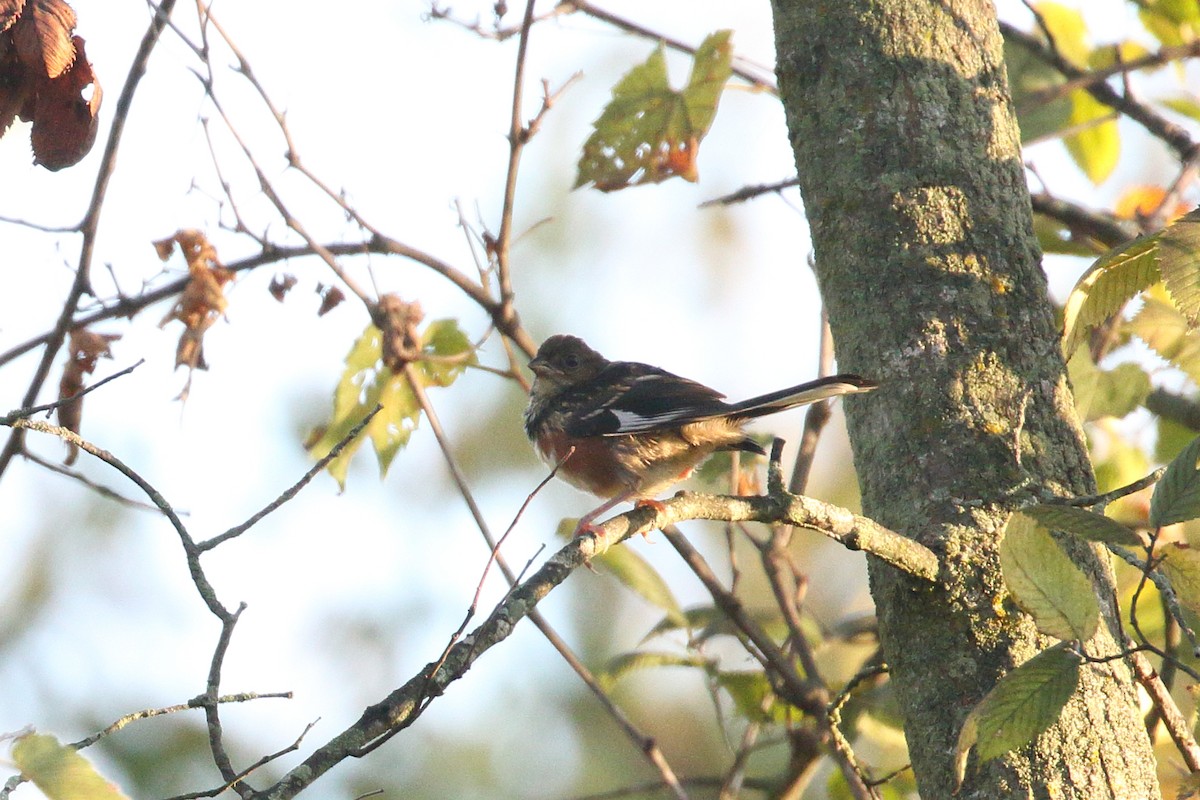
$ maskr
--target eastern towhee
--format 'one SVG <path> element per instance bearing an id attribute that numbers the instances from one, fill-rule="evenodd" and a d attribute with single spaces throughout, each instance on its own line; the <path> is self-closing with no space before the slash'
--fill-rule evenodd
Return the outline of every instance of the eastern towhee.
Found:
<path id="1" fill-rule="evenodd" d="M 529 365 L 535 376 L 525 417 L 525 429 L 539 455 L 550 465 L 559 465 L 559 475 L 573 485 L 608 500 L 581 519 L 576 533 L 587 530 L 592 520 L 615 505 L 630 499 L 648 499 L 685 478 L 708 456 L 717 450 L 736 450 L 766 454 L 741 428 L 750 419 L 832 397 L 869 391 L 878 385 L 872 381 L 852 374 L 830 376 L 732 404 L 724 402 L 724 396 L 709 387 L 644 363 L 607 360 L 575 336 L 557 335 L 546 339 Z"/>

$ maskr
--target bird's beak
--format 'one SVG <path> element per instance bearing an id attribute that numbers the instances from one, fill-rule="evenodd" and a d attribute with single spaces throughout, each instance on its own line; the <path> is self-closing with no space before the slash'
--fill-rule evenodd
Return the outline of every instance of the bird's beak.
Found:
<path id="1" fill-rule="evenodd" d="M 544 360 L 538 357 L 534 357 L 528 364 L 529 369 L 536 375 L 540 376 L 545 374 L 548 370 L 548 366 Z"/>

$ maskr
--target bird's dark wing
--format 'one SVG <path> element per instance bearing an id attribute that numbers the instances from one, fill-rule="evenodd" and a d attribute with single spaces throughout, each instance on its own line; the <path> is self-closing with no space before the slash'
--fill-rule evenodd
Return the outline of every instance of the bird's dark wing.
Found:
<path id="1" fill-rule="evenodd" d="M 563 399 L 575 408 L 567 425 L 567 434 L 573 436 L 614 436 L 676 428 L 696 419 L 720 415 L 727 409 L 723 395 L 704 385 L 652 366 L 635 362 L 612 362 L 588 385 L 572 391 L 591 394 L 585 402 L 573 403 L 569 397 Z"/>

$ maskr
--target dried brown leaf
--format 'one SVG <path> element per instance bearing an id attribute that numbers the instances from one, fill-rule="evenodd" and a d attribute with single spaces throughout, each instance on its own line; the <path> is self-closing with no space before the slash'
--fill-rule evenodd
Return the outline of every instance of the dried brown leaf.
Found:
<path id="1" fill-rule="evenodd" d="M 281 274 L 273 277 L 268 289 L 271 295 L 280 303 L 284 302 L 286 295 L 298 282 L 295 276 L 288 274 Z"/>
<path id="2" fill-rule="evenodd" d="M 77 20 L 74 12 L 64 0 L 27 0 L 24 9 L 12 27 L 14 43 L 20 58 L 28 67 L 38 69 L 48 78 L 53 79 L 65 72 L 75 60 L 76 52 L 72 37 Z"/>
<path id="3" fill-rule="evenodd" d="M 96 138 L 98 127 L 98 112 L 102 97 L 102 91 L 84 52 L 84 39 L 75 36 L 74 42 L 79 56 L 68 70 L 53 80 L 38 82 L 31 137 L 36 163 L 54 171 L 77 164 L 91 150 Z"/>
<path id="4" fill-rule="evenodd" d="M 0 32 L 7 31 L 14 24 L 21 13 L 25 4 L 25 0 L 0 0 Z"/>
<path id="5" fill-rule="evenodd" d="M 4 43 L 8 37 L 0 33 L 0 135 L 4 134 L 18 115 L 21 115 L 30 97 L 32 85 L 26 78 L 26 71 L 15 55 L 15 51 L 4 52 Z"/>
<path id="6" fill-rule="evenodd" d="M 68 351 L 69 356 L 60 381 L 58 398 L 61 404 L 55 409 L 60 426 L 76 433 L 80 432 L 83 397 L 73 397 L 84 389 L 83 375 L 94 372 L 97 360 L 102 357 L 112 358 L 110 344 L 121 338 L 119 334 L 102 334 L 83 329 L 70 332 Z M 68 454 L 65 460 L 66 465 L 73 464 L 78 454 L 78 448 L 73 444 L 69 444 Z"/>
<path id="7" fill-rule="evenodd" d="M 345 300 L 345 296 L 341 289 L 335 286 L 326 286 L 320 283 L 317 288 L 317 293 L 321 296 L 322 300 L 321 304 L 318 310 L 318 317 L 323 316 L 333 309 Z"/>

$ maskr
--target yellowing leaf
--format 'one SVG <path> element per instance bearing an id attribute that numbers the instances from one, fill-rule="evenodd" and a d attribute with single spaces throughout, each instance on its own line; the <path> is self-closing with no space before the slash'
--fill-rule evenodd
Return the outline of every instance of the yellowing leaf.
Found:
<path id="1" fill-rule="evenodd" d="M 1072 110 L 1068 123 L 1075 132 L 1065 137 L 1064 141 L 1072 158 L 1094 184 L 1100 184 L 1110 176 L 1117 163 L 1120 152 L 1120 137 L 1115 112 L 1083 89 L 1071 91 Z"/>
<path id="2" fill-rule="evenodd" d="M 1173 46 L 1185 44 L 1195 40 L 1200 29 L 1200 10 L 1194 0 L 1144 0 L 1138 3 L 1139 16 L 1144 26 L 1164 45 Z"/>
<path id="3" fill-rule="evenodd" d="M 1076 67 L 1083 68 L 1087 66 L 1091 50 L 1086 23 L 1081 13 L 1076 9 L 1067 7 L 1056 2 L 1040 2 L 1035 5 L 1036 10 L 1052 36 L 1055 49 Z"/>
<path id="4" fill-rule="evenodd" d="M 1181 313 L 1169 303 L 1154 297 L 1147 297 L 1138 313 L 1127 323 L 1126 328 L 1141 339 L 1159 355 L 1188 374 L 1194 380 L 1200 381 L 1200 334 L 1192 330 Z"/>
<path id="5" fill-rule="evenodd" d="M 1175 306 L 1187 319 L 1190 327 L 1195 328 L 1200 320 L 1200 208 L 1187 214 L 1171 223 L 1160 233 L 1156 254 L 1156 260 L 1160 274 Z"/>
<path id="6" fill-rule="evenodd" d="M 664 50 L 661 44 L 644 63 L 630 70 L 613 89 L 613 98 L 596 122 L 594 131 L 585 144 L 579 163 L 575 187 L 591 184 L 602 191 L 612 191 L 646 183 L 658 183 L 676 175 L 692 182 L 698 179 L 696 164 L 699 143 L 710 127 L 725 82 L 731 73 L 732 50 L 729 31 L 718 31 L 707 38 L 697 51 L 688 85 L 680 92 L 669 86 Z"/>
<path id="7" fill-rule="evenodd" d="M 1111 251 L 1097 260 L 1079 280 L 1064 305 L 1064 352 L 1069 359 L 1090 328 L 1100 324 L 1116 313 L 1140 292 L 1159 281 L 1160 276 L 1154 254 L 1157 241 L 1156 235 L 1137 239 L 1122 247 Z"/>
<path id="8" fill-rule="evenodd" d="M 73 748 L 59 743 L 55 737 L 43 734 L 26 734 L 16 739 L 12 747 L 11 758 L 23 775 L 34 783 L 49 800 L 123 800 L 126 796 L 102 777 L 88 761 Z"/>
<path id="9" fill-rule="evenodd" d="M 1010 517 L 1000 549 L 1000 562 L 1005 583 L 1017 604 L 1030 615 L 1041 632 L 1059 639 L 1087 641 L 1095 632 L 1099 623 L 1099 606 L 1092 583 L 1050 536 L 1049 531 L 1033 518 L 1018 511 Z"/>
<path id="10" fill-rule="evenodd" d="M 343 489 L 349 465 L 364 438 L 371 442 L 375 451 L 381 476 L 385 476 L 396 455 L 406 444 L 419 423 L 421 408 L 405 373 L 395 374 L 383 364 L 383 336 L 379 328 L 369 323 L 345 359 L 346 366 L 335 390 L 332 420 L 311 435 L 307 448 L 314 457 L 323 458 L 360 422 L 379 404 L 383 409 L 371 419 L 364 432 L 365 436 L 348 443 L 326 468 Z M 421 335 L 422 346 L 417 358 L 411 362 L 413 373 L 423 387 L 450 385 L 467 366 L 476 362 L 469 340 L 453 320 L 439 320 L 429 324 Z"/>
<path id="11" fill-rule="evenodd" d="M 1161 566 L 1181 603 L 1194 612 L 1200 612 L 1200 552 L 1184 545 L 1172 544 L 1163 550 L 1164 559 Z"/>

